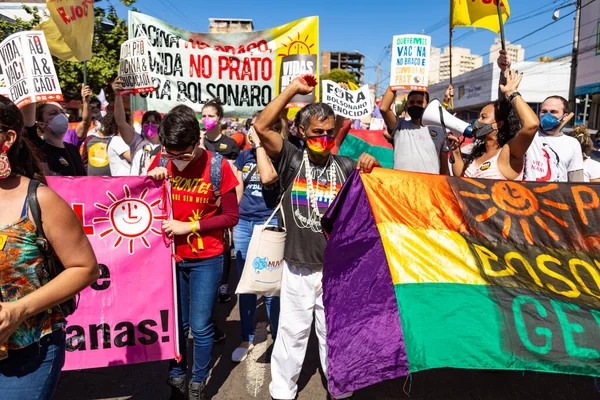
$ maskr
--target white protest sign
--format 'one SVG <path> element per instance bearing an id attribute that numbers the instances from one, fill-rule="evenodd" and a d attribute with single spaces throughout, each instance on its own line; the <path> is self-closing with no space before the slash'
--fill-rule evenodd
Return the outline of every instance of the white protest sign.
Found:
<path id="1" fill-rule="evenodd" d="M 34 102 L 63 101 L 63 97 L 49 49 L 43 31 L 25 31 L 13 34 L 0 43 L 0 64 L 8 84 L 9 98 L 20 108 Z"/>
<path id="2" fill-rule="evenodd" d="M 5 97 L 10 98 L 10 94 L 8 88 L 8 81 L 5 76 L 2 68 L 0 64 L 0 95 Z"/>
<path id="3" fill-rule="evenodd" d="M 422 35 L 398 35 L 393 37 L 390 84 L 393 90 L 406 90 L 427 91 L 428 85 L 428 76 L 429 70 L 431 37 Z"/>
<path id="4" fill-rule="evenodd" d="M 334 82 L 329 80 L 322 81 L 323 89 L 323 102 L 331 106 L 336 114 L 349 119 L 359 119 L 369 114 L 372 110 L 372 105 L 368 85 L 363 86 L 357 90 L 353 91 L 344 89 Z"/>
<path id="5" fill-rule="evenodd" d="M 119 70 L 119 76 L 123 84 L 124 90 L 121 95 L 137 94 L 154 92 L 155 88 L 150 76 L 149 67 L 149 47 L 147 43 L 147 39 L 143 37 L 126 40 L 121 46 Z"/>

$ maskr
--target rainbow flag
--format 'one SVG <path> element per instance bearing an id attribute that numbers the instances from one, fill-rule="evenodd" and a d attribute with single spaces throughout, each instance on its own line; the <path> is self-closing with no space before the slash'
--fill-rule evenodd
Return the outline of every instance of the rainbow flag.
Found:
<path id="1" fill-rule="evenodd" d="M 600 374 L 600 185 L 590 184 L 520 183 L 509 181 L 475 180 L 389 170 L 377 168 L 370 174 L 352 174 L 323 219 L 323 227 L 330 237 L 324 258 L 324 300 L 328 330 L 329 384 L 333 396 L 422 370 L 445 367 L 469 369 L 524 370 L 596 376 Z"/>
<path id="2" fill-rule="evenodd" d="M 357 130 L 351 129 L 338 150 L 337 155 L 350 157 L 355 160 L 363 153 L 367 153 L 375 157 L 384 168 L 393 168 L 394 162 L 394 155 L 393 146 L 387 141 L 383 135 L 383 131 L 375 130 Z"/>

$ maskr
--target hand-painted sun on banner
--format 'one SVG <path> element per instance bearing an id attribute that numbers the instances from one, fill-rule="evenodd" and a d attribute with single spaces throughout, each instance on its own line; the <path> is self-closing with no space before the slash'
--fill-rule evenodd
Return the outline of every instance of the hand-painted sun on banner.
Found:
<path id="1" fill-rule="evenodd" d="M 135 12 L 129 12 L 129 39 L 143 37 L 147 38 L 150 75 L 154 83 L 155 91 L 136 97 L 135 109 L 152 109 L 165 113 L 176 105 L 186 104 L 199 113 L 205 103 L 217 97 L 223 102 L 226 115 L 233 117 L 248 117 L 254 112 L 262 109 L 298 76 L 319 73 L 318 58 L 319 50 L 318 17 L 308 17 L 277 27 L 261 31 L 238 33 L 193 33 L 173 26 L 153 17 Z M 290 103 L 289 108 L 301 107 L 318 99 L 318 87 L 311 95 L 297 96 Z"/>
<path id="2" fill-rule="evenodd" d="M 600 186 L 594 185 L 477 180 L 377 169 L 370 174 L 352 175 L 323 219 L 325 231 L 331 234 L 325 254 L 323 286 L 328 330 L 329 384 L 333 395 L 355 390 L 389 379 L 433 368 L 521 370 L 600 376 Z"/>
<path id="3" fill-rule="evenodd" d="M 66 331 L 67 337 L 65 370 L 84 369 L 171 359 L 177 356 L 177 340 L 173 274 L 171 249 L 164 244 L 160 226 L 167 210 L 163 203 L 162 183 L 146 177 L 105 178 L 101 177 L 48 177 L 49 185 L 71 205 L 81 221 L 84 231 L 91 243 L 99 263 L 100 278 L 81 293 L 77 310 L 68 320 Z"/>

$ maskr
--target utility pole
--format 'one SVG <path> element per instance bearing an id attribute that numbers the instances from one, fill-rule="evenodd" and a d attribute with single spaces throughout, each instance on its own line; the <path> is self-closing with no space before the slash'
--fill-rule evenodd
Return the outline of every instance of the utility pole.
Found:
<path id="1" fill-rule="evenodd" d="M 381 72 L 381 65 L 379 62 L 376 67 L 377 67 L 376 81 L 375 86 L 375 101 L 377 101 L 379 84 L 380 80 Z"/>
<path id="2" fill-rule="evenodd" d="M 577 69 L 578 65 L 579 43 L 580 24 L 581 4 L 581 0 L 576 0 L 576 6 L 575 23 L 573 45 L 572 53 L 571 70 L 570 82 L 569 91 L 569 106 L 570 110 L 576 114 L 576 89 Z"/>

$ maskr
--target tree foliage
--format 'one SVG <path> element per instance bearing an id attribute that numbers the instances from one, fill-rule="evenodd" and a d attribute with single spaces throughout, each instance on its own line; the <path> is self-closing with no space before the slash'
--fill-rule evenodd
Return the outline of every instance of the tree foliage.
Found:
<path id="1" fill-rule="evenodd" d="M 329 80 L 333 81 L 337 83 L 346 83 L 351 82 L 357 84 L 355 77 L 353 74 L 345 70 L 340 69 L 332 69 L 329 73 L 321 75 L 321 80 Z"/>
<path id="2" fill-rule="evenodd" d="M 99 93 L 100 89 L 107 87 L 116 76 L 118 71 L 121 44 L 128 39 L 128 30 L 127 23 L 117 15 L 115 7 L 110 4 L 106 7 L 94 7 L 95 20 L 93 49 L 93 58 L 87 62 L 87 80 L 94 93 Z M 54 62 L 65 100 L 80 99 L 80 91 L 83 80 L 83 63 L 60 60 L 53 57 Z M 0 20 L 0 42 L 11 34 L 21 31 L 31 30 L 41 22 L 42 18 L 40 11 L 37 7 L 30 7 L 23 5 L 24 10 L 33 17 L 30 21 L 25 21 L 19 18 L 13 24 L 5 20 Z M 120 0 L 124 5 L 129 7 L 134 4 L 136 0 Z M 95 4 L 101 3 L 98 0 Z"/>

